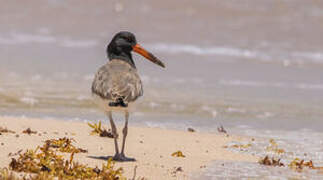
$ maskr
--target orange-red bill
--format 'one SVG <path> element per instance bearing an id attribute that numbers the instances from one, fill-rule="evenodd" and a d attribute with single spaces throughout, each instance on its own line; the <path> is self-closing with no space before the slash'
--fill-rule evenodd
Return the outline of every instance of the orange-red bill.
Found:
<path id="1" fill-rule="evenodd" d="M 164 68 L 165 68 L 165 66 L 163 62 L 162 62 L 156 57 L 151 53 L 143 48 L 138 44 L 137 43 L 134 47 L 133 45 L 133 51 L 141 55 L 152 62 Z"/>

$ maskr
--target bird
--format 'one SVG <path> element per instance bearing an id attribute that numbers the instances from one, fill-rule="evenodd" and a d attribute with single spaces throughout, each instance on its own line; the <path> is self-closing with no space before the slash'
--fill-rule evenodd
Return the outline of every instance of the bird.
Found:
<path id="1" fill-rule="evenodd" d="M 128 161 L 135 161 L 135 158 L 126 157 L 124 152 L 126 139 L 128 131 L 129 108 L 139 97 L 143 95 L 143 86 L 134 61 L 132 57 L 132 52 L 136 52 L 152 62 L 164 68 L 166 65 L 151 53 L 138 44 L 135 36 L 133 33 L 126 31 L 121 31 L 114 35 L 114 36 L 108 45 L 106 51 L 109 61 L 104 65 L 98 69 L 93 81 L 91 90 L 96 102 L 109 119 L 113 136 L 114 138 L 115 154 L 112 160 L 121 162 Z M 125 123 L 122 131 L 123 133 L 121 151 L 119 151 L 118 142 L 118 136 L 117 129 L 112 116 L 112 112 L 122 112 L 125 116 Z"/>

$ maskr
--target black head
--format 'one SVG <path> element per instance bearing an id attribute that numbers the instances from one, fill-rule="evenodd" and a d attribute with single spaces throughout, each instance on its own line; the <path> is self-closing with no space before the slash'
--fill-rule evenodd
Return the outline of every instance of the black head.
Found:
<path id="1" fill-rule="evenodd" d="M 115 59 L 119 59 L 124 60 L 130 63 L 131 63 L 131 65 L 135 66 L 134 61 L 133 63 L 131 52 L 133 49 L 132 47 L 136 45 L 137 44 L 135 36 L 130 32 L 125 31 L 121 31 L 115 35 L 109 44 L 107 48 L 107 53 L 108 57 L 110 60 Z"/>
<path id="2" fill-rule="evenodd" d="M 147 51 L 138 44 L 137 43 L 136 39 L 133 33 L 125 31 L 121 31 L 115 35 L 109 44 L 107 48 L 107 53 L 108 57 L 110 60 L 115 59 L 123 60 L 135 67 L 135 64 L 132 58 L 132 56 L 131 51 L 135 51 L 154 63 L 159 65 L 163 67 L 165 67 L 163 63 L 154 56 L 154 55 Z"/>

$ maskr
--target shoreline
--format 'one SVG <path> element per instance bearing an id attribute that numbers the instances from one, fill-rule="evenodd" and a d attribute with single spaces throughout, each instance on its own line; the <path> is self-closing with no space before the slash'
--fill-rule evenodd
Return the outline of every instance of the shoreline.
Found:
<path id="1" fill-rule="evenodd" d="M 258 158 L 254 156 L 232 152 L 222 147 L 233 141 L 241 141 L 247 138 L 236 136 L 227 136 L 216 133 L 193 132 L 134 126 L 129 126 L 128 135 L 125 150 L 126 155 L 136 158 L 137 162 L 117 162 L 115 167 L 123 167 L 125 177 L 132 178 L 136 166 L 136 177 L 143 177 L 149 179 L 190 179 L 192 174 L 196 175 L 202 173 L 213 161 L 220 160 L 240 162 L 257 162 Z M 87 149 L 88 153 L 75 154 L 75 161 L 93 167 L 100 166 L 107 161 L 101 158 L 114 155 L 114 148 L 113 139 L 94 135 L 90 135 L 91 129 L 86 123 L 66 121 L 51 119 L 28 118 L 4 117 L 0 116 L 0 127 L 7 128 L 17 133 L 3 133 L 0 137 L 1 148 L 0 149 L 0 168 L 8 167 L 11 159 L 8 155 L 10 153 L 15 153 L 20 150 L 35 149 L 38 145 L 42 145 L 46 140 L 66 137 L 73 138 L 76 142 L 72 143 L 77 147 Z M 172 157 L 171 154 L 177 151 L 182 151 L 185 157 Z M 22 131 L 29 128 L 33 131 L 37 131 L 37 134 L 23 134 Z M 119 137 L 119 146 L 121 136 L 122 138 L 121 127 L 118 127 Z M 104 123 L 102 127 L 109 128 Z M 182 171 L 175 171 L 180 167 Z"/>

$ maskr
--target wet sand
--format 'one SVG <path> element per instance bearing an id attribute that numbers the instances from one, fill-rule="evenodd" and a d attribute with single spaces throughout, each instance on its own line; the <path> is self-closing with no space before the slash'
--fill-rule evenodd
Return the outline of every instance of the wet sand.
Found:
<path id="1" fill-rule="evenodd" d="M 192 174 L 196 175 L 203 172 L 203 170 L 209 166 L 212 161 L 220 160 L 238 162 L 256 162 L 257 158 L 250 155 L 240 154 L 228 151 L 223 146 L 232 141 L 240 141 L 244 139 L 243 137 L 227 136 L 221 134 L 181 131 L 154 128 L 140 127 L 130 127 L 127 140 L 126 149 L 126 154 L 130 157 L 135 157 L 137 161 L 135 162 L 116 163 L 117 167 L 123 167 L 125 172 L 125 176 L 129 178 L 133 177 L 135 166 L 137 166 L 136 177 L 144 177 L 150 179 L 190 179 Z M 69 137 L 76 140 L 75 146 L 88 150 L 88 153 L 75 154 L 75 160 L 93 167 L 97 166 L 100 167 L 106 161 L 101 157 L 106 157 L 114 154 L 114 148 L 113 139 L 90 135 L 91 128 L 86 123 L 78 122 L 72 122 L 49 119 L 18 118 L 12 117 L 0 117 L 0 126 L 5 127 L 16 132 L 15 134 L 9 133 L 3 133 L 0 137 L 1 148 L 0 149 L 0 167 L 7 167 L 12 157 L 8 157 L 9 152 L 14 153 L 22 149 L 35 149 L 38 145 L 42 145 L 45 140 L 54 138 Z M 179 149 L 186 157 L 182 158 L 178 157 L 172 157 L 171 154 Z M 28 128 L 38 133 L 29 135 L 21 132 Z M 180 166 L 183 171 L 174 171 Z M 18 133 L 19 137 L 16 137 Z"/>

